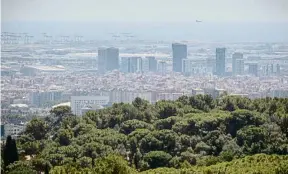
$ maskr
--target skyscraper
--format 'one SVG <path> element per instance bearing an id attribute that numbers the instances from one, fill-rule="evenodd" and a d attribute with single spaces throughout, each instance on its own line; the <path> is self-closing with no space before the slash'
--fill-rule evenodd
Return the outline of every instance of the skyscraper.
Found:
<path id="1" fill-rule="evenodd" d="M 163 73 L 161 74 L 165 74 L 167 70 L 167 63 L 165 61 L 161 61 L 159 62 L 158 63 L 158 72 Z"/>
<path id="2" fill-rule="evenodd" d="M 216 61 L 215 57 L 211 58 L 213 57 L 210 57 L 206 59 L 206 66 L 209 71 L 213 74 L 215 73 L 216 69 Z"/>
<path id="3" fill-rule="evenodd" d="M 106 71 L 111 71 L 117 69 L 119 69 L 119 50 L 120 49 L 116 48 L 110 47 L 112 48 L 107 48 L 106 51 Z"/>
<path id="4" fill-rule="evenodd" d="M 241 53 L 234 53 L 232 56 L 232 67 L 233 75 L 242 75 L 244 72 L 244 63 L 243 54 Z"/>
<path id="5" fill-rule="evenodd" d="M 149 71 L 154 72 L 158 71 L 157 70 L 157 61 L 154 56 L 150 56 L 146 57 L 148 59 L 149 65 Z"/>
<path id="6" fill-rule="evenodd" d="M 141 66 L 142 60 L 141 62 L 141 57 L 130 57 L 130 63 L 129 72 L 132 73 L 140 72 L 142 68 Z"/>
<path id="7" fill-rule="evenodd" d="M 148 61 L 147 57 L 143 58 L 142 59 L 142 72 L 144 73 L 149 72 L 149 59 Z"/>
<path id="8" fill-rule="evenodd" d="M 143 62 L 141 57 L 138 57 L 137 68 L 137 72 L 143 73 L 142 72 L 142 68 L 143 64 L 142 66 Z"/>
<path id="9" fill-rule="evenodd" d="M 101 73 L 105 73 L 106 71 L 106 48 L 99 48 L 98 51 L 98 72 Z"/>
<path id="10" fill-rule="evenodd" d="M 183 59 L 182 62 L 182 72 L 186 75 L 190 75 L 195 73 L 195 68 L 196 70 L 195 66 L 196 64 L 194 60 L 192 59 Z"/>
<path id="11" fill-rule="evenodd" d="M 255 76 L 258 76 L 258 63 L 250 63 L 248 66 L 248 73 Z"/>
<path id="12" fill-rule="evenodd" d="M 121 60 L 121 71 L 127 73 L 132 73 L 141 72 L 142 70 L 142 61 L 141 57 L 122 57 Z"/>
<path id="13" fill-rule="evenodd" d="M 121 65 L 120 70 L 125 73 L 129 73 L 130 69 L 130 57 L 122 57 L 121 60 Z"/>
<path id="14" fill-rule="evenodd" d="M 225 56 L 226 48 L 216 48 L 216 75 L 220 76 L 224 76 L 225 74 Z"/>
<path id="15" fill-rule="evenodd" d="M 99 48 L 98 51 L 98 72 L 101 73 L 105 73 L 107 71 L 111 71 L 117 69 L 119 69 L 119 50 L 120 49 L 111 47 L 109 48 Z"/>
<path id="16" fill-rule="evenodd" d="M 182 72 L 182 60 L 187 58 L 187 45 L 179 43 L 174 43 L 172 44 L 173 58 L 173 71 L 176 72 Z"/>

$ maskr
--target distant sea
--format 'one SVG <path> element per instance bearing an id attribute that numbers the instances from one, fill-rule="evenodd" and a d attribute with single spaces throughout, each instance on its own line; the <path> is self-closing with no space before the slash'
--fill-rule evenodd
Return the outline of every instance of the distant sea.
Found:
<path id="1" fill-rule="evenodd" d="M 2 32 L 26 32 L 37 38 L 41 38 L 41 33 L 47 33 L 47 34 L 59 37 L 61 35 L 80 35 L 84 36 L 85 40 L 94 40 L 113 39 L 111 35 L 121 35 L 121 33 L 130 33 L 136 37 L 133 39 L 150 40 L 161 40 L 165 41 L 182 40 L 193 40 L 203 42 L 288 42 L 288 23 L 256 23 L 248 22 L 244 23 L 228 22 L 206 22 L 204 21 L 200 23 L 193 22 L 165 23 L 151 23 L 147 22 L 143 23 L 135 22 L 136 23 L 128 22 L 69 22 L 65 21 L 49 22 L 36 22 L 11 21 L 9 22 L 2 22 L 1 28 Z"/>

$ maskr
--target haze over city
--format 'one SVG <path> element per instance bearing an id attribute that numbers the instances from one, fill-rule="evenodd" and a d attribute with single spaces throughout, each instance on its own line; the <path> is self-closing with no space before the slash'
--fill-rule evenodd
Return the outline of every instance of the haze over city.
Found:
<path id="1" fill-rule="evenodd" d="M 288 0 L 109 0 L 1 0 L 1 173 L 21 173 L 26 174 L 47 173 L 84 173 L 121 174 L 198 173 L 202 174 L 213 173 L 233 174 L 252 173 L 287 173 L 288 169 Z"/>
<path id="2" fill-rule="evenodd" d="M 18 1 L 2 0 L 2 31 L 10 30 L 12 32 L 30 32 L 35 35 L 39 35 L 39 31 L 48 32 L 55 35 L 68 34 L 80 34 L 94 39 L 98 38 L 105 39 L 110 36 L 108 33 L 134 32 L 140 39 L 150 39 L 212 41 L 228 42 L 239 41 L 288 41 L 287 35 L 288 25 L 287 13 L 288 3 L 284 0 L 273 1 L 265 0 L 256 0 L 232 1 L 226 0 L 212 1 L 183 0 L 179 1 L 167 0 L 147 1 L 141 0 L 136 2 L 128 0 L 118 1 L 110 0 L 106 1 L 96 0 L 97 1 L 89 0 L 79 1 L 75 0 L 49 1 L 38 1 L 28 0 Z M 196 20 L 204 21 L 201 24 L 195 23 Z"/>

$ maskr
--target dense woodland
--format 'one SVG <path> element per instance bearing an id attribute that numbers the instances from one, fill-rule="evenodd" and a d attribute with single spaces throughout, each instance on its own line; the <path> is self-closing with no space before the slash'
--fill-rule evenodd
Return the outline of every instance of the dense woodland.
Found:
<path id="1" fill-rule="evenodd" d="M 162 173 L 177 173 L 181 174 L 200 173 L 210 174 L 215 173 L 263 173 L 288 174 L 288 98 L 267 98 L 251 100 L 247 98 L 228 96 L 223 96 L 217 99 L 213 99 L 207 95 L 198 95 L 192 97 L 182 96 L 176 101 L 160 101 L 155 104 L 150 104 L 144 100 L 137 98 L 130 104 L 119 103 L 107 108 L 97 111 L 90 111 L 82 117 L 77 117 L 72 114 L 69 107 L 59 107 L 51 110 L 51 116 L 44 118 L 34 118 L 28 124 L 26 129 L 16 141 L 10 140 L 1 148 L 2 152 L 1 168 L 2 172 L 13 174 L 19 173 L 24 174 L 30 174 L 42 172 L 55 174 L 74 173 L 126 174 L 133 173 L 157 174 Z M 7 157 L 7 153 L 14 155 Z M 28 161 L 27 156 L 32 157 Z"/>

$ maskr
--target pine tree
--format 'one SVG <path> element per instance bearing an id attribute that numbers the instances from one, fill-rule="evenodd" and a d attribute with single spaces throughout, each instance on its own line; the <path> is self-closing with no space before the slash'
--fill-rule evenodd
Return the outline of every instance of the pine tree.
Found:
<path id="1" fill-rule="evenodd" d="M 19 156 L 18 151 L 16 144 L 16 142 L 13 138 L 12 141 L 12 150 L 11 154 L 12 156 L 12 160 L 13 162 L 11 163 L 15 163 L 14 162 L 19 160 Z"/>
<path id="2" fill-rule="evenodd" d="M 45 165 L 45 174 L 49 174 L 49 167 L 47 163 Z"/>
<path id="3" fill-rule="evenodd" d="M 9 164 L 15 163 L 14 162 L 19 160 L 18 152 L 15 140 L 10 136 L 8 136 L 6 140 L 6 144 L 5 144 L 3 157 L 5 169 Z"/>

